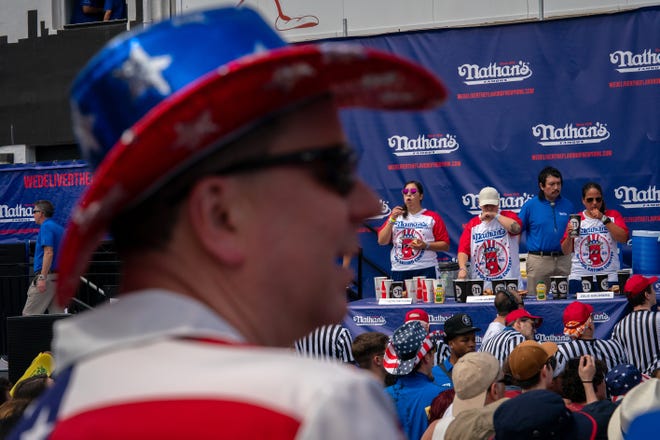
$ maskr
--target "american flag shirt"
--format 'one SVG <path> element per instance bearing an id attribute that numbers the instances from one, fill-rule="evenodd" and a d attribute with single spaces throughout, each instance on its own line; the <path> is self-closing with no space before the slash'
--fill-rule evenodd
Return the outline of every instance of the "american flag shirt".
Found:
<path id="1" fill-rule="evenodd" d="M 183 439 L 240 438 L 309 439 L 366 438 L 391 439 L 402 438 L 392 403 L 383 392 L 382 386 L 370 375 L 351 367 L 298 357 L 289 350 L 247 345 L 233 328 L 201 304 L 181 295 L 157 290 L 130 293 L 115 304 L 109 304 L 62 321 L 55 328 L 54 350 L 58 373 L 55 377 L 55 385 L 30 407 L 10 438 L 15 439 Z"/>

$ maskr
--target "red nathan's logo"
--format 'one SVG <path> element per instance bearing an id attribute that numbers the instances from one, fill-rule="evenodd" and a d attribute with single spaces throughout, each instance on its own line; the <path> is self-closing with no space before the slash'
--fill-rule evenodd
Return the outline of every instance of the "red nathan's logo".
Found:
<path id="1" fill-rule="evenodd" d="M 504 245 L 498 241 L 488 239 L 490 240 L 484 240 L 483 242 L 477 251 L 477 259 L 480 263 L 476 267 L 478 272 L 485 278 L 489 279 L 497 277 L 503 274 L 508 265 L 509 257 L 508 251 Z"/>
<path id="2" fill-rule="evenodd" d="M 586 239 L 581 242 L 578 251 L 578 257 L 584 268 L 593 271 L 604 269 L 610 266 L 612 250 L 608 241 L 606 240 L 599 234 L 593 234 L 587 235 Z"/>

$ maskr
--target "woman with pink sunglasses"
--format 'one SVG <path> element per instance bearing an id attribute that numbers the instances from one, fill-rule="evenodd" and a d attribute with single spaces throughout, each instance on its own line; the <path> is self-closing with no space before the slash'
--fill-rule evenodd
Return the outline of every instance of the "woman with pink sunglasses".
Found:
<path id="1" fill-rule="evenodd" d="M 422 184 L 417 181 L 408 181 L 402 191 L 405 206 L 395 206 L 389 217 L 378 231 L 378 244 L 383 245 L 392 244 L 391 256 L 392 273 L 391 278 L 396 281 L 401 281 L 417 276 L 425 276 L 429 278 L 437 278 L 437 251 L 447 251 L 449 247 L 449 236 L 442 218 L 436 213 L 422 207 L 424 192 Z"/>

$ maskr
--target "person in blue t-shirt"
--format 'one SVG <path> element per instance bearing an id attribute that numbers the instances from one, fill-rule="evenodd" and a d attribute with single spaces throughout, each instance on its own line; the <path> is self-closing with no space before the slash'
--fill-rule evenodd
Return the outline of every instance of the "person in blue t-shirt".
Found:
<path id="1" fill-rule="evenodd" d="M 444 342 L 449 347 L 450 355 L 437 365 L 433 367 L 432 372 L 434 378 L 434 382 L 444 390 L 446 389 L 453 388 L 452 373 L 453 368 L 457 361 L 467 353 L 476 351 L 476 333 L 482 329 L 473 326 L 472 318 L 468 314 L 460 313 L 452 316 L 444 322 Z"/>
<path id="2" fill-rule="evenodd" d="M 386 350 L 383 364 L 387 372 L 398 377 L 395 384 L 384 389 L 390 395 L 395 405 L 401 426 L 408 439 L 419 439 L 428 427 L 429 423 L 426 411 L 426 407 L 430 406 L 433 400 L 443 389 L 433 382 L 432 372 L 437 333 L 429 334 L 419 321 L 408 321 L 394 331 L 391 341 Z"/>
<path id="3" fill-rule="evenodd" d="M 127 10 L 125 0 L 77 0 L 73 10 L 71 23 L 75 24 L 122 19 L 127 18 Z"/>
<path id="4" fill-rule="evenodd" d="M 571 255 L 564 255 L 561 246 L 561 241 L 569 219 L 569 215 L 574 213 L 574 206 L 572 202 L 562 197 L 561 192 L 563 180 L 560 171 L 553 167 L 545 167 L 538 175 L 539 194 L 526 202 L 520 210 L 519 216 L 523 224 L 523 230 L 526 234 L 526 241 L 528 252 L 526 264 L 527 284 L 530 294 L 535 295 L 537 283 L 542 280 L 548 289 L 551 276 L 568 276 L 571 268 Z"/>
<path id="5" fill-rule="evenodd" d="M 43 314 L 48 309 L 49 313 L 62 313 L 63 309 L 59 307 L 54 299 L 57 277 L 57 260 L 58 252 L 64 231 L 63 227 L 52 219 L 55 209 L 52 203 L 47 200 L 39 200 L 34 203 L 33 214 L 35 222 L 41 226 L 36 240 L 33 267 L 35 275 L 27 292 L 27 299 L 22 314 L 27 315 Z"/>

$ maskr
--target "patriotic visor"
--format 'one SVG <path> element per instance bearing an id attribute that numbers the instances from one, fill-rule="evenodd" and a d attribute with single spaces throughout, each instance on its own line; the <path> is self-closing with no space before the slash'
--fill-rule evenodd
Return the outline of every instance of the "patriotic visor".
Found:
<path id="1" fill-rule="evenodd" d="M 144 29 L 123 34 L 112 40 L 91 60 L 74 81 L 71 94 L 73 128 L 83 155 L 96 169 L 93 182 L 80 199 L 68 225 L 60 252 L 57 300 L 66 305 L 75 293 L 91 255 L 105 235 L 111 221 L 119 212 L 138 203 L 192 163 L 214 151 L 267 118 L 312 97 L 330 93 L 339 107 L 363 107 L 379 109 L 419 110 L 434 108 L 446 100 L 447 90 L 431 72 L 400 57 L 356 45 L 333 43 L 288 45 L 250 8 L 221 8 L 179 16 Z"/>

